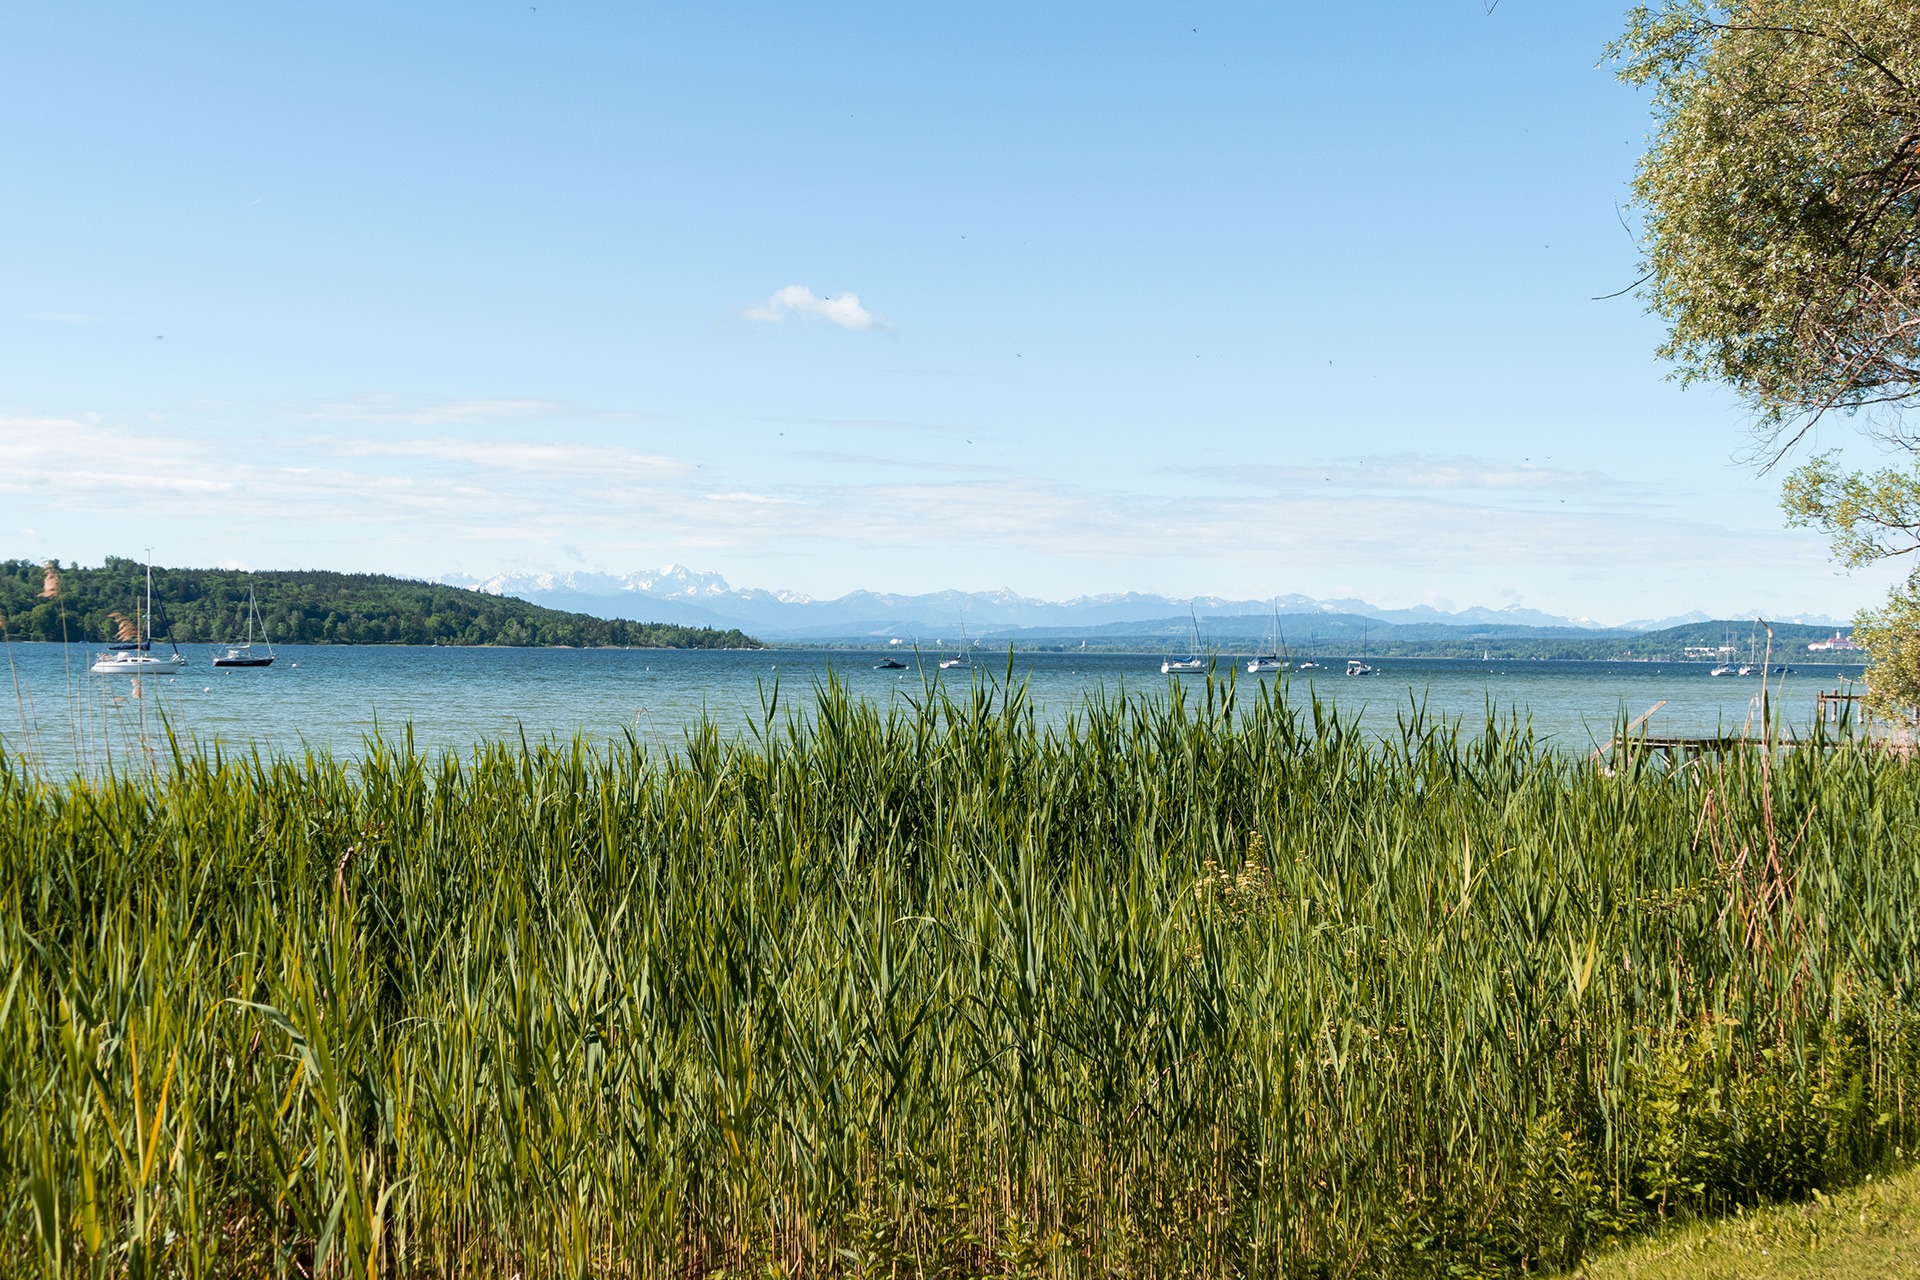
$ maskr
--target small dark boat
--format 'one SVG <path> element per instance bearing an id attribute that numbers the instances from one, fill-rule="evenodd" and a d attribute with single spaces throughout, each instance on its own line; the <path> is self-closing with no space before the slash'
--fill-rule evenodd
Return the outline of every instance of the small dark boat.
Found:
<path id="1" fill-rule="evenodd" d="M 908 664 L 890 656 L 875 665 L 875 670 L 905 670 Z"/>
<path id="2" fill-rule="evenodd" d="M 258 611 L 254 593 L 250 586 L 249 593 L 249 607 L 247 619 L 247 638 L 244 643 L 227 645 L 223 651 L 212 659 L 211 666 L 218 668 L 265 668 L 273 663 L 275 656 L 269 641 L 265 655 L 254 653 L 253 638 L 254 623 L 258 620 Z M 262 620 L 260 628 L 264 638 L 266 628 Z"/>

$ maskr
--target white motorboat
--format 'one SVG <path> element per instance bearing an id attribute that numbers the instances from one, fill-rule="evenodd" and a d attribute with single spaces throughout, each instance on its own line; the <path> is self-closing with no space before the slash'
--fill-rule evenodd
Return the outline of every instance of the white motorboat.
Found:
<path id="1" fill-rule="evenodd" d="M 175 646 L 169 655 L 152 654 L 152 574 L 150 561 L 146 570 L 146 603 L 144 620 L 138 624 L 122 618 L 117 643 L 110 644 L 108 651 L 97 656 L 88 669 L 95 674 L 124 675 L 165 674 L 184 670 L 188 663 Z"/>
<path id="2" fill-rule="evenodd" d="M 1357 659 L 1351 659 L 1347 664 L 1345 675 L 1350 676 L 1369 676 L 1375 674 L 1375 668 Z"/>

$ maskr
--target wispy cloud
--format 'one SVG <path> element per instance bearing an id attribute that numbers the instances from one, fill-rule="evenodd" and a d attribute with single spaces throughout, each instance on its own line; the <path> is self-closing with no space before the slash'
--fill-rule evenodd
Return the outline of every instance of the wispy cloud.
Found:
<path id="1" fill-rule="evenodd" d="M 760 420 L 772 423 L 850 429 L 869 431 L 927 433 L 952 437 L 968 437 L 984 428 L 957 423 L 924 422 L 902 419 L 811 417 L 784 415 L 767 417 Z"/>
<path id="2" fill-rule="evenodd" d="M 183 498 L 199 500 L 230 494 L 236 487 L 231 476 L 207 465 L 196 447 L 173 438 L 129 429 L 109 429 L 96 423 L 63 418 L 0 416 L 0 451 L 12 465 L 0 469 L 0 492 L 50 497 L 63 504 L 121 509 L 130 503 L 143 505 Z"/>
<path id="3" fill-rule="evenodd" d="M 874 543 L 937 550 L 957 543 L 1004 556 L 1062 555 L 1134 561 L 1253 556 L 1282 563 L 1385 564 L 1440 572 L 1455 564 L 1594 567 L 1594 548 L 1605 544 L 1619 564 L 1647 560 L 1698 566 L 1766 546 L 1775 558 L 1819 560 L 1818 540 L 1689 520 L 1677 511 L 1656 511 L 1624 525 L 1586 503 L 1509 506 L 1508 492 L 1596 482 L 1584 473 L 1508 467 L 1465 459 L 1365 459 L 1330 467 L 1235 469 L 1239 492 L 1171 494 L 1098 487 L 1059 478 L 980 471 L 917 480 L 816 476 L 747 484 L 739 474 L 605 442 L 476 439 L 451 435 L 310 437 L 266 464 L 219 443 L 70 419 L 0 416 L 0 448 L 16 465 L 0 472 L 0 493 L 28 493 L 66 509 L 117 510 L 134 501 L 144 515 L 295 518 L 353 522 L 430 515 L 441 538 L 632 536 L 634 529 L 672 529 L 707 546 L 829 549 Z M 815 456 L 799 459 L 833 469 L 929 467 L 903 458 Z"/>
<path id="4" fill-rule="evenodd" d="M 1332 459 L 1319 463 L 1196 468 L 1190 473 L 1242 485 L 1281 490 L 1335 489 L 1352 491 L 1587 492 L 1620 485 L 1600 472 L 1565 469 L 1524 461 L 1518 463 L 1455 455 L 1402 454 Z"/>
<path id="5" fill-rule="evenodd" d="M 305 418 L 423 426 L 449 425 L 520 420 L 562 413 L 565 407 L 546 400 L 505 398 L 479 398 L 427 403 L 407 403 L 388 396 L 372 396 L 307 411 L 298 416 Z"/>
<path id="6" fill-rule="evenodd" d="M 792 455 L 795 459 L 838 467 L 870 467 L 955 475 L 1009 474 L 1012 469 L 1002 465 L 960 463 L 927 459 L 915 459 L 845 451 L 804 449 L 795 451 Z"/>
<path id="7" fill-rule="evenodd" d="M 748 319 L 768 323 L 782 323 L 790 316 L 818 319 L 852 331 L 886 330 L 890 327 L 884 319 L 863 306 L 857 294 L 845 293 L 829 297 L 819 297 L 807 286 L 791 285 L 775 291 L 765 302 L 746 308 L 743 313 Z"/>
<path id="8" fill-rule="evenodd" d="M 1820 539 L 1753 524 L 1706 519 L 1682 502 L 1622 498 L 1627 483 L 1576 470 L 1457 457 L 1398 456 L 1185 473 L 1218 482 L 1156 489 L 1102 483 L 1094 476 L 1048 476 L 913 457 L 914 450 L 803 449 L 731 463 L 697 452 L 681 459 L 616 438 L 563 439 L 552 422 L 489 422 L 534 402 L 458 401 L 451 406 L 381 406 L 388 419 L 358 430 L 343 422 L 323 435 L 281 431 L 270 455 L 258 451 L 258 435 L 202 434 L 144 419 L 122 422 L 0 414 L 0 506 L 41 528 L 71 512 L 106 521 L 162 522 L 176 533 L 211 526 L 334 528 L 343 537 L 446 548 L 487 544 L 494 559 L 516 548 L 590 544 L 604 553 L 714 554 L 805 563 L 845 561 L 847 547 L 881 548 L 882 568 L 929 562 L 1018 566 L 1067 562 L 1126 581 L 1185 581 L 1195 563 L 1251 581 L 1324 596 L 1360 572 L 1365 593 L 1415 595 L 1444 582 L 1449 594 L 1485 599 L 1501 583 L 1550 579 L 1562 590 L 1687 598 L 1727 565 L 1760 562 L 1800 583 L 1829 576 Z M 411 432 L 392 418 L 432 413 L 474 425 Z M 1615 514 L 1625 501 L 1641 502 L 1633 520 Z"/>
<path id="9" fill-rule="evenodd" d="M 611 447 L 560 443 L 505 441 L 476 441 L 441 437 L 405 440 L 357 440 L 333 442 L 332 449 L 338 456 L 412 458 L 514 470 L 523 472 L 603 474 L 612 471 L 671 471 L 680 465 L 670 458 Z"/>

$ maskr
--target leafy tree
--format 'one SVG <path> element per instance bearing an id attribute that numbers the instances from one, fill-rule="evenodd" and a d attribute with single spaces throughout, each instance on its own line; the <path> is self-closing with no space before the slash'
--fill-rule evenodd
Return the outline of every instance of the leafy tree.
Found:
<path id="1" fill-rule="evenodd" d="M 1911 0 L 1670 0 L 1657 9 L 1635 8 L 1626 35 L 1612 49 L 1626 81 L 1653 87 L 1656 130 L 1633 187 L 1646 232 L 1646 297 L 1671 328 L 1660 354 L 1676 362 L 1683 380 L 1714 379 L 1732 386 L 1753 409 L 1762 459 L 1778 463 L 1822 417 L 1835 411 L 1861 415 L 1873 437 L 1910 456 L 1909 468 L 1847 473 L 1832 453 L 1815 456 L 1790 477 L 1782 497 L 1790 522 L 1826 529 L 1840 558 L 1851 566 L 1920 549 L 1920 435 L 1910 429 L 1905 413 L 1920 402 L 1920 5 Z M 1882 711 L 1920 704 L 1920 672 L 1905 655 L 1920 644 L 1920 575 L 1879 610 L 1862 614 L 1856 625 L 1875 660 L 1873 699 Z"/>
<path id="2" fill-rule="evenodd" d="M 256 597 L 268 639 L 281 643 L 404 644 L 722 648 L 759 647 L 740 631 L 605 619 L 544 608 L 525 601 L 447 586 L 383 576 L 308 571 L 245 573 L 234 570 L 154 569 L 155 635 L 183 643 L 219 643 L 243 636 L 250 589 Z M 0 560 L 0 615 L 9 638 L 97 642 L 114 638 L 121 618 L 136 617 L 143 604 L 145 567 L 131 559 L 111 558 L 95 569 Z"/>

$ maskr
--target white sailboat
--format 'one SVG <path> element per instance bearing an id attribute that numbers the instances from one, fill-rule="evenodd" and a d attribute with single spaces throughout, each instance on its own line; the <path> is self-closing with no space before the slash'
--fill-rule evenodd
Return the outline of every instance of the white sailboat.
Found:
<path id="1" fill-rule="evenodd" d="M 1208 669 L 1208 660 L 1200 654 L 1201 646 L 1196 617 L 1190 608 L 1190 637 L 1189 656 L 1183 659 L 1164 658 L 1160 669 L 1163 674 L 1174 675 L 1205 674 Z"/>
<path id="2" fill-rule="evenodd" d="M 958 669 L 969 668 L 969 660 L 968 645 L 964 620 L 962 618 L 960 646 L 954 657 L 941 660 L 938 664 L 938 670 L 944 671 Z"/>
<path id="3" fill-rule="evenodd" d="M 186 668 L 187 662 L 175 646 L 170 655 L 160 656 L 152 653 L 152 571 L 150 560 L 146 569 L 146 596 L 143 623 L 130 628 L 132 635 L 122 634 L 121 643 L 110 644 L 108 652 L 98 655 L 89 669 L 94 674 L 126 675 L 161 674 L 178 672 Z"/>
<path id="4" fill-rule="evenodd" d="M 1246 669 L 1249 674 L 1260 674 L 1270 672 L 1280 672 L 1288 670 L 1291 664 L 1281 653 L 1282 647 L 1278 608 L 1275 610 L 1275 626 L 1269 647 L 1269 652 L 1256 655 L 1249 659 Z"/>

